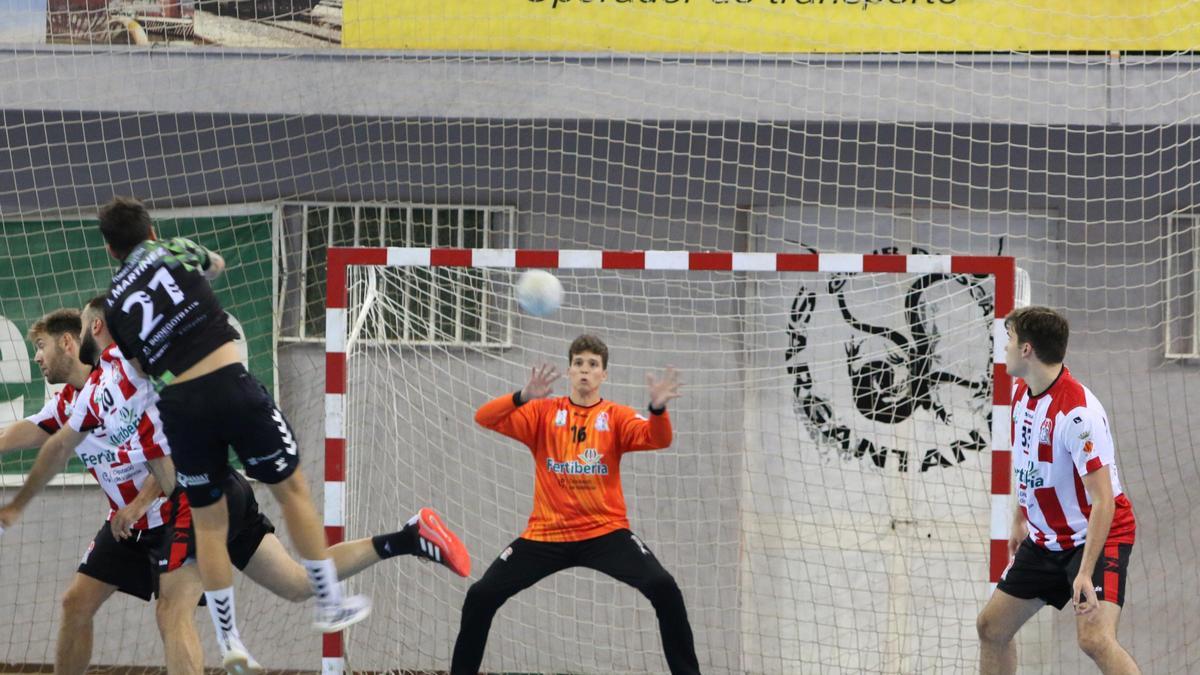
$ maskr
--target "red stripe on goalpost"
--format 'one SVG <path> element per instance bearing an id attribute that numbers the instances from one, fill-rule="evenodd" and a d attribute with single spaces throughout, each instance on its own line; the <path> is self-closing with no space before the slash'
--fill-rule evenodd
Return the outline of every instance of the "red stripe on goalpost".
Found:
<path id="1" fill-rule="evenodd" d="M 991 389 L 991 405 L 998 406 L 1008 406 L 1013 405 L 1013 377 L 1008 375 L 1008 366 L 1001 363 L 991 364 L 991 380 L 994 385 Z"/>
<path id="2" fill-rule="evenodd" d="M 989 582 L 996 583 L 1000 581 L 1001 577 L 1009 563 L 1008 548 L 1008 544 L 1007 540 L 993 539 L 990 542 L 990 551 Z"/>
<path id="3" fill-rule="evenodd" d="M 430 252 L 430 262 L 431 266 L 461 266 L 468 267 L 472 266 L 472 249 L 447 249 L 432 249 Z"/>
<path id="4" fill-rule="evenodd" d="M 732 269 L 733 265 L 733 254 L 726 252 L 694 252 L 689 254 L 689 269 L 700 271 L 727 271 Z"/>
<path id="5" fill-rule="evenodd" d="M 818 254 L 804 254 L 780 253 L 776 255 L 776 271 L 819 271 L 820 259 Z"/>
<path id="6" fill-rule="evenodd" d="M 326 366 L 325 393 L 334 394 L 344 394 L 346 389 L 345 352 L 330 352 L 326 351 Z"/>
<path id="7" fill-rule="evenodd" d="M 641 251 L 632 251 L 628 252 L 620 251 L 604 251 L 602 254 L 602 268 L 607 269 L 644 269 L 645 265 L 645 254 Z"/>
<path id="8" fill-rule="evenodd" d="M 991 495 L 1008 495 L 1011 490 L 1011 450 L 992 449 L 991 454 Z"/>
<path id="9" fill-rule="evenodd" d="M 881 254 L 869 254 L 863 256 L 863 272 L 891 273 L 903 273 L 907 272 L 907 256 L 894 254 L 887 255 Z"/>
<path id="10" fill-rule="evenodd" d="M 345 482 L 345 438 L 332 438 L 326 437 L 325 444 L 324 480 L 332 482 Z"/>
<path id="11" fill-rule="evenodd" d="M 951 256 L 951 273 L 982 274 L 995 276 L 995 316 L 999 319 L 1006 317 L 1013 309 L 1015 298 L 1015 259 L 1007 256 Z"/>
<path id="12" fill-rule="evenodd" d="M 1005 258 L 1006 264 L 1000 263 L 995 273 L 995 284 L 996 318 L 1005 318 L 1014 308 L 1015 300 L 1015 258 Z"/>
<path id="13" fill-rule="evenodd" d="M 327 295 L 326 308 L 345 308 L 348 288 L 346 282 L 346 270 L 349 265 L 387 265 L 387 249 L 379 248 L 350 248 L 332 247 L 327 250 L 327 280 L 326 289 Z"/>
<path id="14" fill-rule="evenodd" d="M 990 256 L 954 255 L 951 259 L 951 272 L 958 274 L 981 274 L 995 275 L 1004 264 L 1006 258 Z"/>
<path id="15" fill-rule="evenodd" d="M 557 268 L 559 265 L 559 254 L 557 250 L 517 250 L 515 257 L 515 266 L 519 268 L 531 267 L 544 268 Z"/>
<path id="16" fill-rule="evenodd" d="M 321 637 L 323 642 L 322 649 L 322 654 L 324 658 L 340 658 L 344 657 L 344 646 L 341 632 L 337 633 L 325 634 Z"/>

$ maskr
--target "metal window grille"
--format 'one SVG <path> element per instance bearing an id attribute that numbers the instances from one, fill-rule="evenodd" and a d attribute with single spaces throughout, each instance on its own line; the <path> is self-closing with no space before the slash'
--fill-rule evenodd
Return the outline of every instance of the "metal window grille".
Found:
<path id="1" fill-rule="evenodd" d="M 292 224 L 292 236 L 282 235 L 277 243 L 282 269 L 279 287 L 280 341 L 323 341 L 325 331 L 326 253 L 329 246 L 379 247 L 480 248 L 512 247 L 514 240 L 514 210 L 510 207 L 442 206 L 411 204 L 376 204 L 284 203 L 284 221 Z M 367 322 L 359 339 L 415 345 L 503 346 L 508 343 L 510 327 L 509 299 L 494 292 L 493 275 L 500 273 L 482 269 L 437 268 L 413 269 L 373 290 L 379 302 L 387 306 L 396 318 L 385 322 Z"/>

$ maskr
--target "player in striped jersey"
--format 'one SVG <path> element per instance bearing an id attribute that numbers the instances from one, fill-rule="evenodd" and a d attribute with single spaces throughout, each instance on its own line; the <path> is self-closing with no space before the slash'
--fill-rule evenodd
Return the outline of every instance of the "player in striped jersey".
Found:
<path id="1" fill-rule="evenodd" d="M 1017 657 L 1013 636 L 1046 603 L 1062 609 L 1069 600 L 1074 604 L 1078 644 L 1105 674 L 1139 673 L 1136 663 L 1117 640 L 1116 630 L 1124 599 L 1128 564 L 1136 529 L 1132 508 L 1118 478 L 1114 444 L 1105 410 L 1094 394 L 1074 378 L 1064 362 L 1070 328 L 1065 318 L 1047 307 L 1025 307 L 1011 312 L 1005 320 L 1008 337 L 1005 354 L 1008 372 L 1016 378 L 1012 420 L 1012 459 L 1017 486 L 1017 501 L 1008 548 L 1012 560 L 976 623 L 981 642 L 981 673 L 1016 673 Z"/>
<path id="2" fill-rule="evenodd" d="M 79 352 L 80 312 L 73 309 L 64 309 L 49 313 L 33 324 L 28 332 L 28 337 L 35 350 L 34 358 L 48 384 L 64 386 L 41 411 L 25 419 L 17 421 L 0 431 L 0 453 L 18 450 L 38 448 L 65 422 L 77 393 L 87 380 L 91 367 L 81 362 L 78 357 Z"/>
<path id="3" fill-rule="evenodd" d="M 35 348 L 35 358 L 48 382 L 65 386 L 42 410 L 0 432 L 0 451 L 42 447 L 24 485 L 12 503 L 0 509 L 0 527 L 11 527 L 35 494 L 62 468 L 73 449 L 104 491 L 110 506 L 107 520 L 92 541 L 62 600 L 63 611 L 57 647 L 55 673 L 84 673 L 90 660 L 93 633 L 92 622 L 101 605 L 118 590 L 148 601 L 154 593 L 152 561 L 160 558 L 170 542 L 175 504 L 164 495 L 145 462 L 151 460 L 162 469 L 157 473 L 165 481 L 173 481 L 172 470 L 163 458 L 152 431 L 134 445 L 123 448 L 113 444 L 106 430 L 97 426 L 93 432 L 79 435 L 78 446 L 54 448 L 48 441 L 69 426 L 73 410 L 89 403 L 101 374 L 81 361 L 80 312 L 64 309 L 47 314 L 30 328 L 29 337 Z M 114 402 L 113 409 L 125 412 L 135 429 L 143 422 L 137 410 Z M 168 657 L 177 643 L 168 641 Z M 171 627 L 159 623 L 165 636 Z"/>
<path id="4" fill-rule="evenodd" d="M 72 603 L 90 607 L 89 618 L 116 589 L 150 600 L 152 590 L 158 588 L 156 614 L 164 642 L 168 671 L 174 675 L 200 675 L 203 671 L 202 653 L 194 622 L 194 608 L 204 595 L 194 557 L 194 534 L 186 497 L 181 492 L 174 495 L 175 511 L 163 510 L 168 525 L 134 540 L 162 542 L 150 548 L 122 558 L 118 569 L 111 569 L 113 543 L 94 548 L 88 559 L 104 579 L 113 574 L 112 583 L 98 590 L 85 602 Z M 89 447 L 92 438 L 125 439 L 114 455 L 121 460 L 163 455 L 167 446 L 157 426 L 156 396 L 152 384 L 122 358 L 107 329 L 104 316 L 104 295 L 91 300 L 82 314 L 83 335 L 67 353 L 99 363 L 85 378 L 87 367 L 75 370 L 76 380 L 83 380 L 66 420 L 58 419 L 53 430 L 66 426 L 74 435 L 55 434 L 44 447 L 68 447 L 76 439 L 83 439 L 79 448 Z M 262 513 L 247 481 L 234 471 L 221 482 L 230 507 L 227 547 L 233 564 L 261 586 L 291 602 L 301 602 L 313 595 L 305 569 L 289 556 L 274 533 L 274 524 Z M 342 543 L 329 549 L 340 578 L 351 576 L 385 559 L 410 554 L 440 563 L 461 576 L 468 576 L 471 562 L 464 546 L 433 509 L 425 507 L 398 531 Z M 90 639 L 84 651 L 80 641 L 60 638 L 60 650 L 75 650 L 73 659 L 56 664 L 56 673 L 83 673 L 90 658 Z M 152 508 L 144 517 L 131 516 L 135 533 L 140 522 L 154 527 L 160 520 Z M 132 473 L 129 463 L 109 468 L 96 477 Z M 110 527 L 117 539 L 129 539 L 127 522 Z M 246 655 L 245 672 L 261 672 L 261 667 Z M 54 360 L 43 368 L 50 378 L 61 363 Z M 73 313 L 75 327 L 80 326 L 80 314 Z M 46 409 L 65 410 L 63 406 L 48 405 Z M 222 608 L 210 606 L 215 618 Z M 122 499 L 119 490 L 110 500 Z M 135 594 L 129 589 L 148 589 Z"/>
<path id="5" fill-rule="evenodd" d="M 597 336 L 583 335 L 574 340 L 568 349 L 570 395 L 547 399 L 559 374 L 552 366 L 536 367 L 523 390 L 497 398 L 478 408 L 476 422 L 527 445 L 535 461 L 535 504 L 526 529 L 493 563 L 482 578 L 470 587 L 463 606 L 460 632 L 453 653 L 451 675 L 477 674 L 494 614 L 509 598 L 555 572 L 577 566 L 592 568 L 636 588 L 648 598 L 656 611 L 668 667 L 674 675 L 700 673 L 684 599 L 678 585 L 645 544 L 630 531 L 620 479 L 620 460 L 625 452 L 662 449 L 672 444 L 672 428 L 666 404 L 680 395 L 678 373 L 669 367 L 661 381 L 648 374 L 649 418 L 600 397 L 600 389 L 607 377 L 608 347 Z"/>
<path id="6" fill-rule="evenodd" d="M 227 548 L 232 564 L 259 585 L 289 601 L 300 602 L 314 596 L 305 568 L 287 554 L 271 522 L 261 511 L 248 481 L 235 471 L 229 471 L 219 481 L 228 506 Z M 441 563 L 461 576 L 468 576 L 471 562 L 464 546 L 433 509 L 426 506 L 397 532 L 346 542 L 330 547 L 330 556 L 340 579 L 351 576 L 385 559 L 403 555 L 412 555 Z M 159 562 L 160 581 L 164 591 L 159 602 L 159 612 L 167 614 L 175 635 L 188 638 L 189 650 L 177 650 L 177 661 L 167 663 L 172 674 L 192 673 L 200 675 L 203 665 L 192 610 L 204 596 L 198 566 L 190 563 L 195 561 L 195 531 L 189 512 L 176 519 L 170 549 Z M 85 334 L 81 341 L 83 352 L 120 353 L 106 325 L 104 295 L 92 299 L 82 312 Z M 130 365 L 119 362 L 111 397 L 142 400 L 147 418 L 158 420 L 153 383 L 141 376 L 127 377 L 132 371 Z M 118 429 L 121 417 L 92 406 L 83 425 L 99 421 Z M 212 602 L 208 606 L 214 622 L 233 621 L 233 606 Z M 261 672 L 261 667 L 249 654 L 243 653 L 244 662 L 237 667 L 245 672 Z M 224 652 L 227 668 L 231 651 Z M 187 496 L 178 496 L 185 505 Z"/>

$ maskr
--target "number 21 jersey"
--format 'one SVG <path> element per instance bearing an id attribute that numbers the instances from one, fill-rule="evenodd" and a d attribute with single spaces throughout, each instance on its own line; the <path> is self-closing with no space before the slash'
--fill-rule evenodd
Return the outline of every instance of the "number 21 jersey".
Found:
<path id="1" fill-rule="evenodd" d="M 136 247 L 125 260 L 113 279 L 107 300 L 106 318 L 110 331 L 123 354 L 140 362 L 144 371 L 158 383 L 165 384 L 222 345 L 238 337 L 203 273 L 210 263 L 209 251 L 183 237 L 164 241 L 148 240 Z"/>

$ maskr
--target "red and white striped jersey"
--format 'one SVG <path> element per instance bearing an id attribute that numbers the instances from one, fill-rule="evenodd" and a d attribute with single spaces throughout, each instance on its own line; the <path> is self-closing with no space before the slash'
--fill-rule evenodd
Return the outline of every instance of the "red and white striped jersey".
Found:
<path id="1" fill-rule="evenodd" d="M 1136 526 L 1131 504 L 1123 493 L 1115 461 L 1115 447 L 1104 408 L 1092 392 L 1076 380 L 1065 366 L 1047 392 L 1031 397 L 1028 384 L 1018 378 L 1014 394 L 1012 435 L 1014 471 L 1017 484 L 1018 504 L 1026 518 L 1032 542 L 1048 550 L 1066 550 L 1082 545 L 1086 538 L 1091 504 L 1081 478 L 1105 466 L 1109 467 L 1116 507 L 1107 542 L 1133 544 Z"/>
<path id="2" fill-rule="evenodd" d="M 84 465 L 100 484 L 107 496 L 110 504 L 109 519 L 119 509 L 127 505 L 137 496 L 150 472 L 147 462 L 170 454 L 156 405 L 158 396 L 149 380 L 139 375 L 114 344 L 101 353 L 99 368 L 94 369 L 73 403 L 67 423 L 75 431 L 89 432 L 88 441 L 98 439 L 98 443 L 81 442 L 76 451 Z M 170 520 L 172 508 L 165 496 L 160 496 L 134 525 L 134 529 L 148 529 L 161 526 Z"/>
<path id="3" fill-rule="evenodd" d="M 40 411 L 24 419 L 36 425 L 49 434 L 53 435 L 66 423 L 70 415 L 73 404 L 78 395 L 78 390 L 68 383 L 60 391 L 55 394 L 54 398 L 48 401 Z M 84 443 L 92 442 L 90 436 Z"/>

